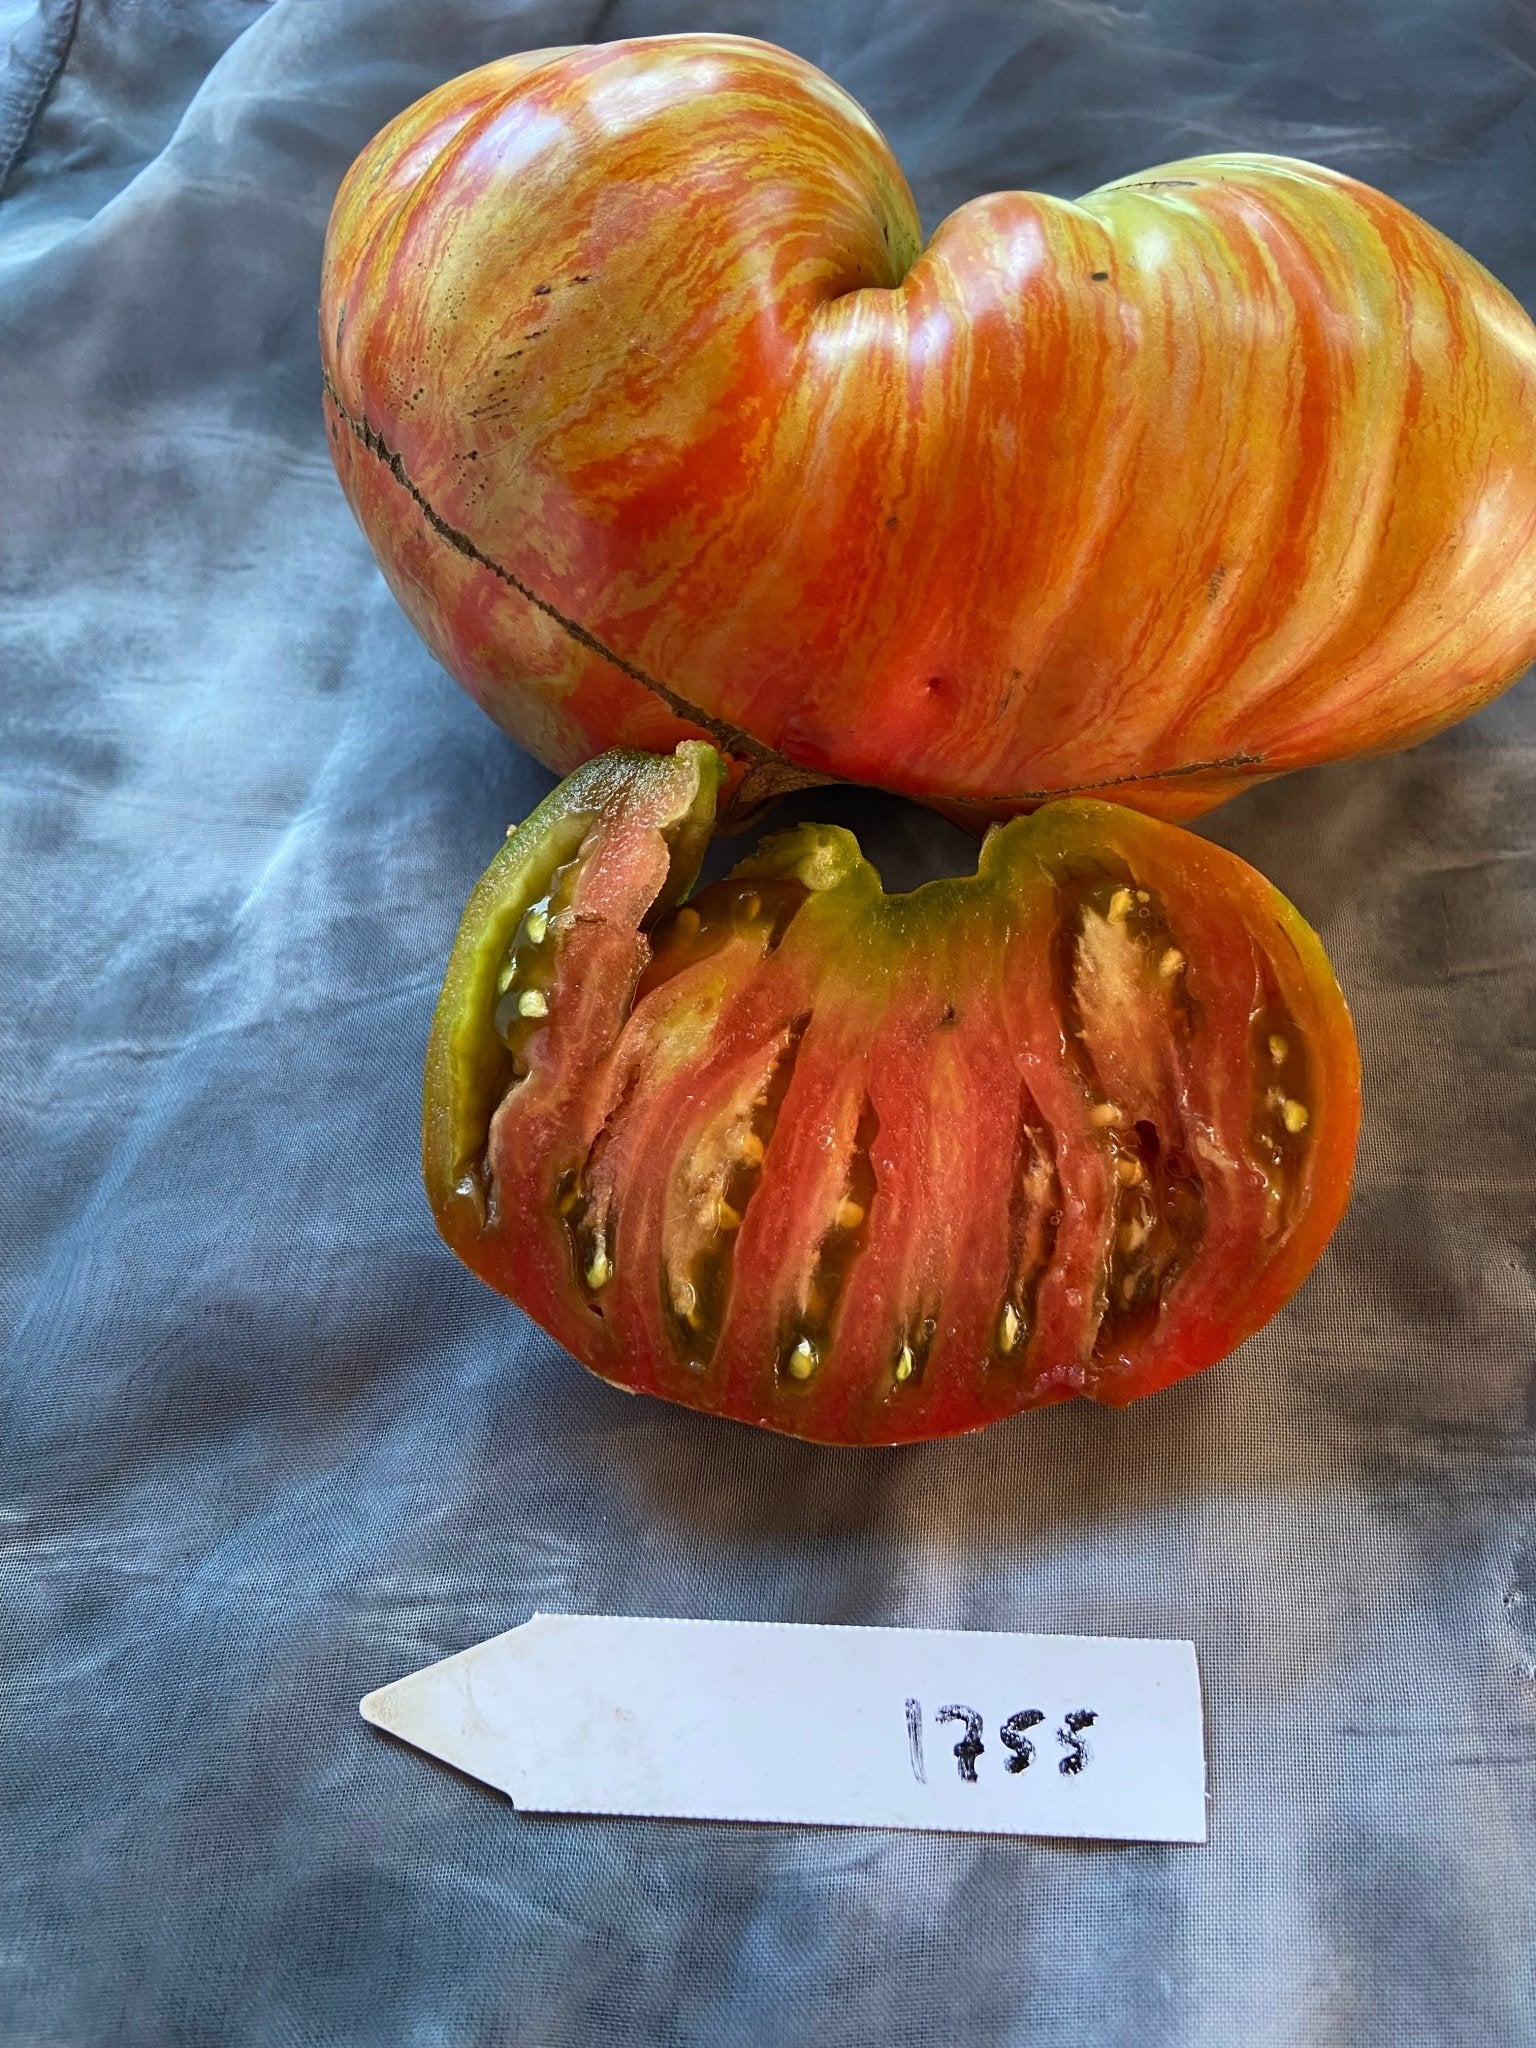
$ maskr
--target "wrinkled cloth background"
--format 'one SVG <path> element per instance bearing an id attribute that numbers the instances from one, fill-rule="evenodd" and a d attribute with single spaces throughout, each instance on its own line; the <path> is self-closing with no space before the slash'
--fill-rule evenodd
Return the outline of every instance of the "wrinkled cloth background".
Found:
<path id="1" fill-rule="evenodd" d="M 1452 234 L 1536 305 L 1536 16 L 1501 0 L 720 0 L 432 0 L 0 0 L 0 1138 L 0 2041 L 8 2048 L 179 2048 L 179 2043 L 852 2048 L 1461 2043 L 1530 2048 L 1535 1722 L 1536 692 L 1530 684 L 1415 754 L 1310 773 L 1247 796 L 1205 827 L 1272 875 L 1322 931 L 1359 1020 L 1369 1110 L 1352 1212 L 1301 1298 L 1225 1366 L 1128 1414 L 1060 1408 L 966 1441 L 891 1453 L 827 1453 L 619 1396 L 589 1378 L 440 1248 L 417 1180 L 419 1066 L 441 964 L 470 883 L 547 782 L 436 668 L 394 608 L 332 477 L 320 420 L 314 308 L 323 222 L 346 163 L 383 120 L 441 78 L 515 47 L 708 25 L 770 36 L 824 65 L 872 109 L 908 166 L 929 224 L 980 189 L 1030 184 L 1066 194 L 1189 151 L 1240 145 L 1317 157 L 1384 186 Z M 1207 1683 L 1214 1814 L 1204 1850 L 517 1816 L 502 1799 L 363 1727 L 364 1691 L 539 1609 L 1190 1635 Z M 960 835 L 898 802 L 843 792 L 810 806 L 858 824 L 894 885 L 967 862 Z"/>

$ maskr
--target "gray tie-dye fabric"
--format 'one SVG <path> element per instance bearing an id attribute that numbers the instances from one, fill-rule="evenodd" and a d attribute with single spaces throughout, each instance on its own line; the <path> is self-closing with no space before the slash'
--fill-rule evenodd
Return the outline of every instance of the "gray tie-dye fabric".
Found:
<path id="1" fill-rule="evenodd" d="M 388 597 L 332 479 L 319 419 L 313 309 L 323 220 L 344 165 L 382 120 L 437 79 L 513 47 L 703 25 L 760 33 L 804 51 L 866 100 L 908 163 L 929 222 L 981 188 L 1028 183 L 1067 193 L 1174 154 L 1233 144 L 1314 156 L 1363 175 L 1419 208 L 1536 303 L 1536 21 L 1506 0 L 1153 0 L 723 1 L 719 4 L 362 0 L 0 0 L 0 159 L 13 159 L 0 208 L 0 1186 L 0 1323 L 0 2040 L 9 2048 L 304 2044 L 889 2048 L 952 2043 L 1527 2048 L 1536 2035 L 1532 1964 L 1535 1285 L 1530 1234 L 1536 1131 L 1536 699 L 1529 686 L 1416 754 L 1304 775 L 1237 802 L 1207 829 L 1263 867 L 1322 930 L 1357 1013 L 1369 1111 L 1353 1211 L 1302 1297 L 1224 1368 L 1128 1414 L 1062 1409 L 962 1442 L 892 1454 L 830 1454 L 621 1398 L 583 1374 L 438 1246 L 417 1182 L 417 1077 L 436 980 L 464 894 L 506 826 L 548 784 L 432 665 Z M 1119 1847 L 520 1817 L 492 1794 L 367 1731 L 354 1712 L 363 1691 L 539 1608 L 1192 1635 L 1206 1673 L 1214 1802 L 1209 1848 Z M 843 794 L 817 806 L 858 822 L 895 883 L 964 858 L 958 834 L 894 802 Z"/>

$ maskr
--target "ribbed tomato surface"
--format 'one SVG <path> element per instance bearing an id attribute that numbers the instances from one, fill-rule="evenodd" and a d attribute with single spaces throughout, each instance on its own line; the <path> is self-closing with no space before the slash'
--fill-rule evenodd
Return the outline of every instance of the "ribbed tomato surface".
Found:
<path id="1" fill-rule="evenodd" d="M 439 657 L 509 732 L 562 772 L 608 745 L 670 747 L 685 733 L 713 738 L 744 801 L 819 775 L 876 783 L 970 815 L 1006 815 L 1063 792 L 1103 791 L 1160 816 L 1191 816 L 1253 779 L 1339 755 L 1408 745 L 1481 704 L 1536 655 L 1536 334 L 1517 303 L 1466 254 L 1388 197 L 1324 168 L 1244 153 L 1198 158 L 1119 180 L 1075 202 L 1016 191 L 975 199 L 923 240 L 910 192 L 884 140 L 856 104 L 811 66 L 773 47 L 728 36 L 685 36 L 515 56 L 445 85 L 386 127 L 347 176 L 329 226 L 321 317 L 331 447 L 345 488 L 400 600 Z"/>

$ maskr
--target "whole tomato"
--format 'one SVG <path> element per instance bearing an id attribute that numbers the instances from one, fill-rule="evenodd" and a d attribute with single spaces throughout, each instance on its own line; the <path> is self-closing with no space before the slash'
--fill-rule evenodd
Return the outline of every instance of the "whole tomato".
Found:
<path id="1" fill-rule="evenodd" d="M 325 259 L 322 336 L 331 446 L 346 491 L 398 597 L 437 656 L 502 726 L 561 771 L 611 744 L 654 749 L 705 736 L 725 755 L 738 810 L 782 787 L 836 777 L 878 784 L 980 819 L 1089 791 L 1168 817 L 1194 815 L 1253 780 L 1341 755 L 1405 747 L 1471 711 L 1536 655 L 1536 332 L 1514 300 L 1467 255 L 1389 198 L 1325 168 L 1247 154 L 1202 157 L 1117 181 L 1075 203 L 1025 192 L 977 198 L 923 240 L 911 194 L 885 141 L 858 105 L 806 62 L 754 40 L 696 35 L 518 55 L 446 84 L 388 125 L 347 175 L 332 216 Z"/>

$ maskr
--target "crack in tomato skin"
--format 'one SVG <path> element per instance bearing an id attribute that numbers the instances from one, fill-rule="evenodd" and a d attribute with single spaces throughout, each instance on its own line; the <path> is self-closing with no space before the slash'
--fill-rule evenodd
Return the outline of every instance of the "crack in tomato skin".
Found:
<path id="1" fill-rule="evenodd" d="M 805 825 L 773 837 L 723 882 L 678 901 L 699 857 L 717 782 L 696 742 L 671 760 L 594 764 L 508 844 L 461 927 L 428 1053 L 428 1128 L 471 1129 L 459 1085 L 475 1090 L 496 1201 L 482 1213 L 458 1199 L 442 1151 L 425 1151 L 435 1210 L 447 1241 L 603 1378 L 736 1419 L 833 1444 L 897 1442 L 955 1433 L 1075 1394 L 1119 1404 L 1212 1363 L 1270 1316 L 1306 1276 L 1343 1209 L 1358 1120 L 1358 1064 L 1346 1009 L 1317 940 L 1269 885 L 1222 848 L 1099 801 L 1058 805 L 998 830 L 981 849 L 977 872 L 889 898 L 848 833 Z M 502 1094 L 493 1104 L 467 1041 L 495 1046 Z M 527 1072 L 515 1074 L 498 1026 L 517 1035 Z M 507 1003 L 515 988 L 541 995 L 543 1015 Z"/>
<path id="2" fill-rule="evenodd" d="M 402 457 L 365 418 L 355 417 L 343 402 L 327 371 L 322 373 L 324 394 L 335 414 L 364 449 L 379 462 L 412 501 L 431 530 L 453 550 L 503 583 L 578 645 L 644 688 L 687 726 L 711 737 L 727 759 L 734 757 L 745 770 L 734 781 L 729 807 L 739 823 L 746 824 L 776 798 L 798 789 L 831 782 L 836 778 L 796 763 L 749 732 L 707 712 L 604 641 L 504 565 L 485 553 L 469 534 L 441 514 L 409 475 Z"/>

